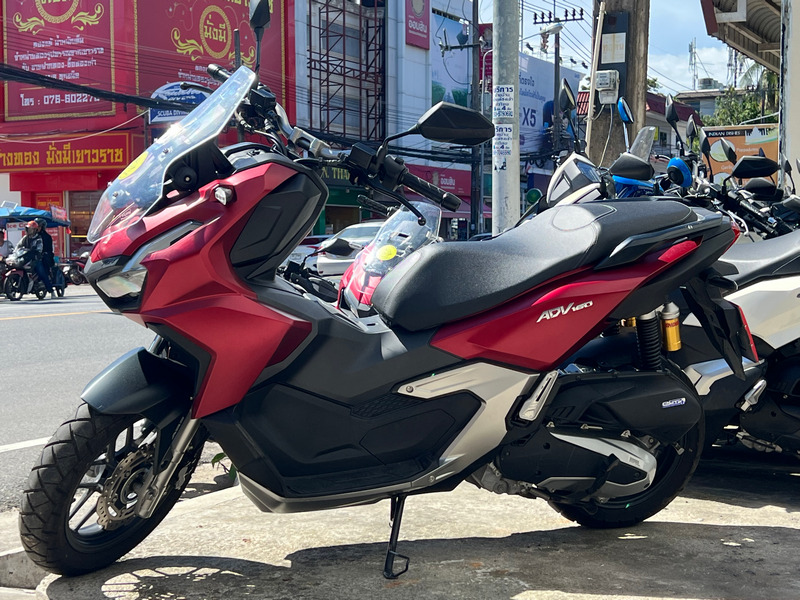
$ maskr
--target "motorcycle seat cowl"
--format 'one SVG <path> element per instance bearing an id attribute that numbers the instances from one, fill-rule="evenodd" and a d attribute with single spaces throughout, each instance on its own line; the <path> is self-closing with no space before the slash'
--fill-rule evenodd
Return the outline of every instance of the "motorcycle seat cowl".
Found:
<path id="1" fill-rule="evenodd" d="M 639 199 L 635 201 L 599 202 L 553 208 L 491 239 L 478 242 L 449 242 L 429 245 L 412 254 L 389 273 L 377 287 L 373 296 L 373 306 L 388 323 L 412 331 L 420 331 L 476 314 L 501 304 L 560 274 L 598 262 L 609 255 L 619 244 L 630 236 L 659 230 L 697 220 L 696 213 L 683 204 L 671 201 L 651 201 Z"/>
<path id="2" fill-rule="evenodd" d="M 800 275 L 800 229 L 772 239 L 753 242 L 743 242 L 735 244 L 723 255 L 715 266 L 724 275 L 735 282 L 740 288 L 763 278 L 782 276 Z"/>

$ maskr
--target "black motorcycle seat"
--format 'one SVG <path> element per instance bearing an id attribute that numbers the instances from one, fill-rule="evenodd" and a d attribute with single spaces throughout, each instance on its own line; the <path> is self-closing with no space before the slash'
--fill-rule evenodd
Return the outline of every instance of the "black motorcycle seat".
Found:
<path id="1" fill-rule="evenodd" d="M 734 244 L 721 258 L 715 266 L 723 275 L 737 283 L 740 288 L 764 278 L 796 275 L 800 274 L 800 230 L 796 230 L 785 235 L 756 242 L 742 242 Z"/>
<path id="2" fill-rule="evenodd" d="M 414 253 L 386 275 L 373 294 L 373 306 L 389 324 L 411 331 L 420 331 L 476 314 L 501 304 L 560 274 L 598 262 L 609 255 L 620 243 L 630 236 L 659 230 L 697 220 L 696 212 L 675 201 L 653 201 L 638 199 L 634 201 L 601 202 L 555 207 L 491 239 L 478 242 L 451 242 L 428 245 Z"/>

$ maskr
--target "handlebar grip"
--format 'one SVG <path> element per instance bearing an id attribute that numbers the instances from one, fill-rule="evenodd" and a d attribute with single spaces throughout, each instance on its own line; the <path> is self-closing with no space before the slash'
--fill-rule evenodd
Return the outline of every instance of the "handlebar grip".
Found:
<path id="1" fill-rule="evenodd" d="M 448 211 L 455 211 L 461 206 L 461 200 L 453 194 L 445 191 L 414 175 L 407 171 L 400 177 L 400 183 L 412 190 L 434 201 Z"/>
<path id="2" fill-rule="evenodd" d="M 232 75 L 229 71 L 222 67 L 216 64 L 209 64 L 207 68 L 207 73 L 214 79 L 221 82 L 225 82 Z"/>

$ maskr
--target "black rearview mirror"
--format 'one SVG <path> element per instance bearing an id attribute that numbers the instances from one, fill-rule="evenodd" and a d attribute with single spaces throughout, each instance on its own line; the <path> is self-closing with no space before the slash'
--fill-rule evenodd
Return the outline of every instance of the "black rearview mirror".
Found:
<path id="1" fill-rule="evenodd" d="M 687 141 L 691 142 L 695 138 L 697 137 L 697 128 L 692 114 L 687 121 L 686 131 L 686 135 Z"/>
<path id="2" fill-rule="evenodd" d="M 254 32 L 257 32 L 270 24 L 270 4 L 269 0 L 250 0 L 249 23 Z"/>
<path id="3" fill-rule="evenodd" d="M 668 95 L 666 99 L 666 105 L 665 116 L 668 123 L 674 127 L 675 127 L 679 120 L 679 117 L 671 95 Z"/>
<path id="4" fill-rule="evenodd" d="M 703 128 L 701 127 L 698 131 L 698 137 L 699 147 L 701 154 L 705 157 L 709 172 L 709 177 L 713 180 L 713 171 L 711 167 L 711 163 L 710 152 L 711 149 L 710 144 Z"/>
<path id="5" fill-rule="evenodd" d="M 726 139 L 722 137 L 719 141 L 728 162 L 735 164 L 737 161 L 737 155 L 734 148 L 733 144 Z"/>
<path id="6" fill-rule="evenodd" d="M 710 144 L 703 128 L 700 128 L 698 134 L 699 145 L 701 153 L 708 158 L 710 157 L 710 151 L 711 149 Z"/>
<path id="7" fill-rule="evenodd" d="M 792 168 L 789 160 L 787 158 L 785 161 L 784 159 L 783 170 L 785 174 L 790 175 L 792 174 Z"/>
<path id="8" fill-rule="evenodd" d="M 430 140 L 445 143 L 451 143 L 470 146 L 483 143 L 493 138 L 495 133 L 494 125 L 484 115 L 477 111 L 451 103 L 440 102 L 425 113 L 413 128 L 403 135 L 417 133 Z"/>
<path id="9" fill-rule="evenodd" d="M 570 112 L 576 108 L 576 100 L 573 92 L 567 80 L 564 78 L 561 82 L 561 86 L 558 100 L 560 108 L 562 112 Z"/>
<path id="10" fill-rule="evenodd" d="M 327 240 L 321 244 L 318 250 L 319 253 L 328 253 L 337 256 L 349 256 L 354 249 L 350 242 L 342 238 L 335 238 L 330 241 Z"/>

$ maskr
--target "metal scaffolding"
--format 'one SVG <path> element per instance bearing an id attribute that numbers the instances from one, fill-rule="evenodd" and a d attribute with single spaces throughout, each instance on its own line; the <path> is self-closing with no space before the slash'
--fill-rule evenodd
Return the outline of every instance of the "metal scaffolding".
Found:
<path id="1" fill-rule="evenodd" d="M 385 9 L 381 0 L 364 0 L 360 3 L 340 0 L 309 0 L 308 38 L 309 100 L 310 129 L 349 139 L 380 141 L 386 136 L 385 109 Z"/>

